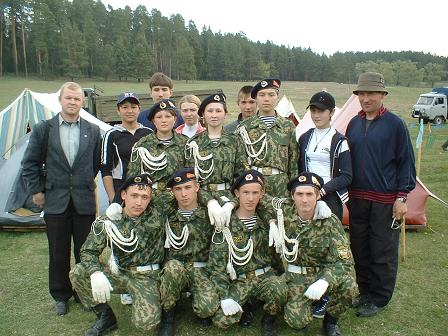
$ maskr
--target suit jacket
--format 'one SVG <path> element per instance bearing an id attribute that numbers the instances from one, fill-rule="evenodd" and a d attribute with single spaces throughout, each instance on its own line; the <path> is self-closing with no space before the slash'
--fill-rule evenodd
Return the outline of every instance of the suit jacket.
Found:
<path id="1" fill-rule="evenodd" d="M 45 121 L 38 123 L 31 133 L 29 143 L 22 161 L 23 176 L 27 190 L 32 195 L 41 192 L 45 192 L 45 204 L 44 211 L 48 214 L 59 214 L 65 211 L 71 198 L 77 212 L 82 215 L 91 215 L 96 213 L 95 190 L 96 186 L 94 180 L 99 170 L 100 164 L 101 138 L 99 127 L 80 118 L 80 134 L 79 149 L 72 166 L 70 167 L 61 145 L 59 127 L 59 114 L 47 121 L 49 130 L 47 156 L 45 161 L 47 174 L 45 179 L 41 179 L 40 173 L 42 162 L 42 151 L 45 129 Z"/>

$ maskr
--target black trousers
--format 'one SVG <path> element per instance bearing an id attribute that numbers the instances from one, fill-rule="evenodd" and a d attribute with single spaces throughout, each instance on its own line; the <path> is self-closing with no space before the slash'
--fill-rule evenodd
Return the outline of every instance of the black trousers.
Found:
<path id="1" fill-rule="evenodd" d="M 360 294 L 365 296 L 374 304 L 381 307 L 387 305 L 392 297 L 396 281 L 398 262 L 399 235 L 400 229 L 391 229 L 393 205 L 380 203 L 361 199 L 350 199 L 348 203 L 350 226 L 350 235 L 351 247 L 354 258 L 356 275 Z"/>
<path id="2" fill-rule="evenodd" d="M 74 250 L 74 254 L 76 263 L 80 263 L 80 249 L 90 231 L 91 225 L 95 218 L 95 214 L 89 215 L 81 215 L 77 213 L 71 200 L 66 210 L 60 214 L 45 214 L 44 217 L 46 223 L 49 248 L 49 290 L 52 297 L 57 301 L 67 301 L 73 294 L 71 283 L 69 279 L 71 248 L 71 241 L 73 236 Z"/>
<path id="3" fill-rule="evenodd" d="M 340 220 L 342 222 L 343 213 L 343 209 L 342 202 L 336 192 L 332 192 L 334 193 L 329 193 L 322 197 L 322 200 L 325 201 L 329 208 L 331 209 L 332 213 L 336 215 Z"/>

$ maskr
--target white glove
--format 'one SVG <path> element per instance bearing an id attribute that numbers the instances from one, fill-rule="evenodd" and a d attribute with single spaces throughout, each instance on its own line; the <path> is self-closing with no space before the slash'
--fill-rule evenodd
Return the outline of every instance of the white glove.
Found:
<path id="1" fill-rule="evenodd" d="M 234 204 L 231 202 L 226 202 L 222 207 L 223 213 L 224 211 L 225 221 L 225 225 L 228 226 L 229 226 L 231 215 L 234 208 Z"/>
<path id="2" fill-rule="evenodd" d="M 219 204 L 217 200 L 213 199 L 209 201 L 208 200 L 207 206 L 209 218 L 212 225 L 214 225 L 217 230 L 221 231 L 224 225 L 225 221 L 225 216 L 223 210 Z"/>
<path id="3" fill-rule="evenodd" d="M 328 288 L 329 284 L 326 280 L 320 279 L 319 279 L 308 287 L 304 294 L 306 297 L 312 300 L 319 300 Z"/>
<path id="4" fill-rule="evenodd" d="M 330 218 L 332 213 L 330 208 L 328 206 L 325 201 L 319 200 L 316 204 L 313 220 L 329 218 L 329 216 Z"/>
<path id="5" fill-rule="evenodd" d="M 221 300 L 221 307 L 223 311 L 224 315 L 229 316 L 229 315 L 233 315 L 239 312 L 240 310 L 242 313 L 242 308 L 235 300 L 231 299 L 223 299 L 225 300 Z"/>
<path id="6" fill-rule="evenodd" d="M 92 295 L 95 302 L 101 303 L 105 303 L 110 300 L 110 293 L 113 289 L 108 279 L 103 272 L 94 272 L 90 277 L 91 281 Z"/>
<path id="7" fill-rule="evenodd" d="M 122 207 L 120 204 L 116 203 L 111 203 L 106 210 L 105 215 L 111 220 L 120 220 L 122 217 Z"/>
<path id="8" fill-rule="evenodd" d="M 269 234 L 269 246 L 273 246 L 275 244 L 276 248 L 281 243 L 280 240 L 280 234 L 277 225 L 276 225 L 274 220 L 271 220 L 269 224 L 270 225 Z"/>

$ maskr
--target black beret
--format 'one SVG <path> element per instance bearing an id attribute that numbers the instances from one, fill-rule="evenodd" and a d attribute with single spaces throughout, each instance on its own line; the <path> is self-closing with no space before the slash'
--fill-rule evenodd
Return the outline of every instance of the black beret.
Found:
<path id="1" fill-rule="evenodd" d="M 121 186 L 118 190 L 117 193 L 121 193 L 121 191 L 125 190 L 129 187 L 135 185 L 137 185 L 147 187 L 151 187 L 152 185 L 152 181 L 149 175 L 147 174 L 139 174 L 141 175 L 136 175 L 128 177 L 126 180 Z"/>
<path id="2" fill-rule="evenodd" d="M 262 187 L 264 184 L 263 175 L 259 172 L 255 170 L 251 169 L 244 172 L 239 176 L 236 178 L 233 184 L 230 189 L 233 194 L 236 189 L 237 189 L 246 184 L 253 183 L 257 183 L 261 185 Z"/>
<path id="3" fill-rule="evenodd" d="M 196 177 L 195 172 L 193 168 L 183 168 L 173 173 L 169 178 L 167 182 L 167 188 L 171 188 L 177 185 L 183 184 L 187 182 L 192 180 L 196 180 Z"/>
<path id="4" fill-rule="evenodd" d="M 308 172 L 302 172 L 296 177 L 290 180 L 288 184 L 287 183 L 287 187 L 290 192 L 294 189 L 299 186 L 311 186 L 319 190 L 321 189 L 324 183 L 324 180 L 318 175 L 314 173 Z"/>
<path id="5" fill-rule="evenodd" d="M 207 105 L 211 103 L 220 103 L 224 105 L 226 105 L 226 97 L 224 93 L 215 93 L 217 94 L 213 94 L 205 98 L 201 103 L 198 110 L 198 114 L 201 118 L 203 115 L 203 113 Z"/>
<path id="6" fill-rule="evenodd" d="M 272 88 L 279 89 L 281 85 L 281 81 L 279 79 L 275 78 L 266 78 L 257 83 L 252 89 L 251 92 L 251 96 L 254 100 L 256 98 L 258 91 L 269 88 Z"/>
<path id="7" fill-rule="evenodd" d="M 174 101 L 170 99 L 162 99 L 162 100 L 154 104 L 150 109 L 148 115 L 148 120 L 151 122 L 157 112 L 163 110 L 172 111 L 176 111 L 176 107 Z"/>

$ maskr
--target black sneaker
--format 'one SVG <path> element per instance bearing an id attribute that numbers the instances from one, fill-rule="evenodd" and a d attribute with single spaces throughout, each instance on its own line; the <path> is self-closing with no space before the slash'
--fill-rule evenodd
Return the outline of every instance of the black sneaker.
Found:
<path id="1" fill-rule="evenodd" d="M 327 306 L 329 301 L 329 297 L 325 295 L 318 301 L 313 304 L 312 309 L 312 313 L 313 317 L 322 319 L 325 315 Z"/>
<path id="2" fill-rule="evenodd" d="M 370 302 L 367 302 L 360 306 L 356 314 L 359 317 L 370 317 L 375 315 L 379 313 L 385 309 L 385 305 L 384 307 L 379 307 L 374 304 Z"/>

